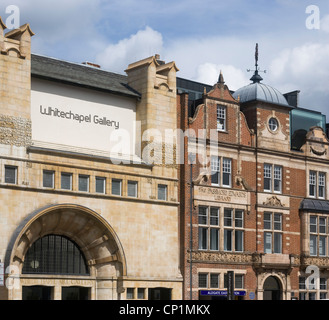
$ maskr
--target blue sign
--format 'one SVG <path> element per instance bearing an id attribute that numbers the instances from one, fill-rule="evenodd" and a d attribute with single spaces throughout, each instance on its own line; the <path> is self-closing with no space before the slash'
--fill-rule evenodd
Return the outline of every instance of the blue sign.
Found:
<path id="1" fill-rule="evenodd" d="M 200 294 L 203 296 L 227 296 L 227 290 L 201 290 Z M 235 290 L 234 293 L 235 296 L 244 296 L 246 295 L 246 291 L 244 290 Z"/>
<path id="2" fill-rule="evenodd" d="M 249 293 L 249 297 L 252 301 L 255 297 L 255 293 L 254 292 L 251 292 Z"/>

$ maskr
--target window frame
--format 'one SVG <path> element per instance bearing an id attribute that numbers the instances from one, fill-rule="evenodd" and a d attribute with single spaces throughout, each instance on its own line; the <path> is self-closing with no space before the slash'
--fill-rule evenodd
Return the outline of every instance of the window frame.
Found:
<path id="1" fill-rule="evenodd" d="M 215 156 L 211 156 L 210 171 L 211 169 L 211 185 L 213 186 L 217 186 L 225 188 L 231 188 L 232 186 L 232 160 L 231 158 Z M 229 183 L 227 185 L 226 181 L 227 179 Z M 212 177 L 216 176 L 216 179 Z"/>
<path id="2" fill-rule="evenodd" d="M 45 188 L 54 189 L 55 187 L 55 172 L 54 170 L 50 170 L 44 169 L 43 172 L 43 188 Z M 51 178 L 52 186 L 45 186 L 45 174 L 51 174 Z"/>
<path id="3" fill-rule="evenodd" d="M 227 130 L 227 107 L 223 105 L 217 104 L 217 111 L 216 116 L 217 114 L 217 127 L 216 125 L 217 131 L 222 132 L 226 132 Z"/>
<path id="4" fill-rule="evenodd" d="M 283 250 L 283 217 L 282 213 L 276 212 L 271 212 L 265 211 L 263 215 L 263 220 L 264 238 L 263 236 L 264 244 L 264 253 L 269 254 L 282 254 Z M 279 216 L 279 221 L 275 219 Z M 271 217 L 269 219 L 265 217 L 267 216 Z"/>
<path id="5" fill-rule="evenodd" d="M 90 188 L 90 176 L 88 175 L 83 174 L 79 174 L 78 177 L 78 191 L 83 192 L 89 192 Z M 81 182 L 84 180 L 82 179 L 87 179 L 85 180 L 86 184 L 86 190 L 81 189 L 80 181 Z"/>
<path id="6" fill-rule="evenodd" d="M 263 168 L 263 191 L 271 193 L 282 194 L 283 188 L 282 189 L 283 183 L 283 167 L 279 165 L 264 163 Z M 269 185 L 269 188 L 266 187 Z"/>
<path id="7" fill-rule="evenodd" d="M 95 193 L 101 194 L 105 194 L 106 192 L 106 177 L 95 176 Z M 103 189 L 102 187 L 103 191 L 101 192 L 97 191 L 97 181 L 103 181 Z"/>
<path id="8" fill-rule="evenodd" d="M 112 178 L 111 183 L 111 194 L 117 196 L 122 196 L 122 179 L 114 178 Z M 113 192 L 114 188 L 113 190 L 114 181 L 115 183 L 119 183 L 120 188 L 119 189 L 119 194 Z"/>
<path id="9" fill-rule="evenodd" d="M 128 197 L 137 198 L 138 196 L 138 181 L 128 180 L 127 183 L 127 195 Z M 129 192 L 130 188 L 129 190 L 129 185 L 134 185 L 134 195 L 130 195 Z"/>
<path id="10" fill-rule="evenodd" d="M 69 172 L 61 172 L 61 190 L 67 190 L 72 191 L 73 189 L 73 174 Z M 69 177 L 70 179 L 70 184 L 69 188 L 63 188 L 63 177 Z"/>
<path id="11" fill-rule="evenodd" d="M 163 201 L 167 201 L 168 199 L 168 185 L 162 184 L 158 184 L 157 193 L 157 199 Z M 165 197 L 163 198 L 162 199 L 159 195 L 161 194 L 159 192 L 161 188 L 163 188 Z"/>
<path id="12" fill-rule="evenodd" d="M 17 180 L 18 176 L 18 168 L 17 166 L 9 165 L 5 165 L 4 176 L 5 174 L 4 181 L 5 183 L 10 184 L 17 184 L 18 178 Z M 14 182 L 10 181 L 7 180 L 7 178 L 6 171 L 9 170 L 14 170 Z"/>

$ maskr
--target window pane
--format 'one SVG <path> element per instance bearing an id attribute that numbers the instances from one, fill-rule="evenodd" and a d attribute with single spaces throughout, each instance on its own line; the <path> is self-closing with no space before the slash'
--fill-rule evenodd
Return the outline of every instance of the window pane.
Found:
<path id="1" fill-rule="evenodd" d="M 274 253 L 282 253 L 282 234 L 280 233 L 274 233 Z"/>
<path id="2" fill-rule="evenodd" d="M 237 275 L 236 273 L 235 278 L 235 288 L 238 289 L 243 289 L 244 287 L 244 275 Z"/>
<path id="3" fill-rule="evenodd" d="M 161 200 L 167 200 L 167 186 L 165 185 L 158 185 L 158 199 Z"/>
<path id="4" fill-rule="evenodd" d="M 322 217 L 320 217 L 319 220 L 319 233 L 326 233 L 326 218 Z"/>
<path id="5" fill-rule="evenodd" d="M 217 105 L 217 129 L 222 131 L 226 130 L 225 126 L 226 118 L 226 107 Z"/>
<path id="6" fill-rule="evenodd" d="M 312 256 L 316 256 L 317 254 L 317 236 L 313 235 L 310 235 L 310 255 Z"/>
<path id="7" fill-rule="evenodd" d="M 266 164 L 264 164 L 264 190 L 269 191 L 271 191 L 272 187 L 271 188 L 272 180 L 272 165 Z"/>
<path id="8" fill-rule="evenodd" d="M 321 256 L 325 256 L 326 254 L 326 237 L 322 236 L 320 236 L 319 239 L 319 255 Z"/>
<path id="9" fill-rule="evenodd" d="M 138 299 L 144 299 L 145 297 L 145 289 L 143 288 L 138 288 Z"/>
<path id="10" fill-rule="evenodd" d="M 207 216 L 208 208 L 206 207 L 199 207 L 198 223 L 201 224 L 207 224 Z"/>
<path id="11" fill-rule="evenodd" d="M 227 251 L 232 251 L 232 230 L 228 230 L 226 228 L 224 231 L 224 250 Z"/>
<path id="12" fill-rule="evenodd" d="M 306 289 L 305 277 L 299 277 L 299 289 Z"/>
<path id="13" fill-rule="evenodd" d="M 127 288 L 127 299 L 134 299 L 134 288 Z"/>
<path id="14" fill-rule="evenodd" d="M 128 196 L 131 197 L 137 197 L 137 182 L 135 181 L 128 181 Z"/>
<path id="15" fill-rule="evenodd" d="M 318 179 L 318 183 L 319 187 L 318 188 L 319 192 L 318 194 L 319 198 L 325 198 L 325 173 L 321 172 L 320 171 Z"/>
<path id="16" fill-rule="evenodd" d="M 309 194 L 310 196 L 314 196 L 315 198 L 316 194 L 315 196 L 316 184 L 316 172 L 314 171 L 310 171 L 309 176 Z"/>
<path id="17" fill-rule="evenodd" d="M 268 229 L 271 230 L 272 228 L 272 214 L 267 212 L 265 212 L 264 215 L 264 229 Z"/>
<path id="18" fill-rule="evenodd" d="M 264 252 L 267 253 L 272 253 L 272 233 L 265 232 L 264 235 Z"/>
<path id="19" fill-rule="evenodd" d="M 219 208 L 210 208 L 210 225 L 213 225 L 218 226 L 219 224 Z"/>
<path id="20" fill-rule="evenodd" d="M 235 233 L 235 251 L 237 251 L 242 252 L 243 250 L 243 238 L 244 232 L 240 230 L 236 230 Z"/>
<path id="21" fill-rule="evenodd" d="M 121 195 L 121 187 L 122 181 L 120 180 L 112 179 L 112 194 L 115 195 Z"/>
<path id="22" fill-rule="evenodd" d="M 239 228 L 243 228 L 243 210 L 236 210 L 235 213 L 235 227 Z"/>
<path id="23" fill-rule="evenodd" d="M 89 190 L 89 176 L 81 175 L 79 175 L 79 191 L 81 191 L 88 192 Z"/>
<path id="24" fill-rule="evenodd" d="M 207 234 L 207 228 L 203 228 L 199 227 L 199 249 L 206 250 L 207 248 L 207 241 L 208 243 Z"/>
<path id="25" fill-rule="evenodd" d="M 219 288 L 219 274 L 210 274 L 210 287 L 213 288 Z"/>
<path id="26" fill-rule="evenodd" d="M 218 250 L 219 248 L 219 231 L 220 230 L 211 228 L 210 231 L 210 250 Z"/>
<path id="27" fill-rule="evenodd" d="M 220 183 L 220 158 L 218 157 L 212 156 L 211 159 L 211 183 L 214 184 L 219 185 Z"/>
<path id="28" fill-rule="evenodd" d="M 17 184 L 16 183 L 16 179 L 17 167 L 9 166 L 5 166 L 5 183 Z"/>
<path id="29" fill-rule="evenodd" d="M 105 193 L 105 183 L 106 179 L 103 177 L 97 177 L 95 178 L 96 186 L 96 193 Z"/>
<path id="30" fill-rule="evenodd" d="M 231 186 L 231 159 L 224 158 L 223 161 L 223 186 Z"/>
<path id="31" fill-rule="evenodd" d="M 279 192 L 281 192 L 282 178 L 282 167 L 278 166 L 274 166 L 274 191 Z"/>
<path id="32" fill-rule="evenodd" d="M 281 214 L 275 213 L 274 216 L 274 230 L 282 230 Z"/>
<path id="33" fill-rule="evenodd" d="M 61 189 L 70 190 L 72 189 L 72 174 L 68 173 L 61 173 Z"/>
<path id="34" fill-rule="evenodd" d="M 201 288 L 207 288 L 207 276 L 209 275 L 205 274 L 199 274 L 198 277 L 198 286 Z"/>
<path id="35" fill-rule="evenodd" d="M 228 226 L 231 227 L 232 225 L 232 211 L 233 213 L 232 209 L 224 209 L 224 226 Z"/>
<path id="36" fill-rule="evenodd" d="M 315 216 L 311 216 L 310 219 L 310 232 L 315 233 L 317 233 L 317 217 Z"/>
<path id="37" fill-rule="evenodd" d="M 44 170 L 43 173 L 43 187 L 54 188 L 54 171 L 50 171 Z"/>

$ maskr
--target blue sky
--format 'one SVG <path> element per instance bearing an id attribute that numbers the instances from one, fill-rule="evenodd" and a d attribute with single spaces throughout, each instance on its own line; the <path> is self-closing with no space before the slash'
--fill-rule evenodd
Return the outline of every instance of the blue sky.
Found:
<path id="1" fill-rule="evenodd" d="M 19 0 L 15 1 L 2 0 L 0 6 L 0 15 L 5 23 L 7 18 L 6 7 L 14 3 L 20 10 L 20 24 L 29 23 L 35 34 L 32 44 L 32 52 L 78 63 L 85 61 L 97 62 L 106 70 L 123 73 L 129 63 L 159 53 L 166 62 L 175 61 L 179 69 L 178 76 L 214 85 L 218 77 L 219 70 L 223 71 L 226 83 L 232 91 L 249 83 L 250 74 L 246 70 L 254 67 L 254 54 L 255 44 L 259 43 L 259 65 L 262 70 L 266 69 L 263 82 L 276 88 L 283 93 L 300 89 L 300 106 L 325 113 L 329 122 L 329 2 L 325 0 L 231 0 L 227 1 L 217 0 L 169 0 L 165 1 L 151 0 L 28 0 Z M 305 10 L 311 5 L 317 6 L 320 20 L 319 28 L 311 29 L 305 24 L 310 15 Z"/>

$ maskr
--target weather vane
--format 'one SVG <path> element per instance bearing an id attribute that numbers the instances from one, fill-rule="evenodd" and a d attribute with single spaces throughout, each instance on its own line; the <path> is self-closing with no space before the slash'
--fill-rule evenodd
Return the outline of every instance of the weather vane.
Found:
<path id="1" fill-rule="evenodd" d="M 262 72 L 266 73 L 266 70 L 261 71 L 258 67 L 258 43 L 256 43 L 255 54 L 255 70 L 247 69 L 247 72 L 254 71 L 254 74 L 250 80 L 252 80 L 255 84 L 255 82 L 259 82 L 264 79 L 258 74 L 258 72 Z"/>

